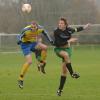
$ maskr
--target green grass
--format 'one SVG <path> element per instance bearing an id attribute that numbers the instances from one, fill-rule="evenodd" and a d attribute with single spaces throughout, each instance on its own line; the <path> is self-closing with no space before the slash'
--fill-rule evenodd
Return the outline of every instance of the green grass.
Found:
<path id="1" fill-rule="evenodd" d="M 17 80 L 20 72 L 21 66 L 24 62 L 24 58 L 22 54 L 4 54 L 0 53 L 0 100 L 100 100 L 100 47 L 88 47 L 84 46 L 86 47 L 77 47 L 73 48 L 72 62 L 73 64 L 74 69 L 80 73 L 81 77 L 78 79 L 72 79 L 69 74 L 64 89 L 64 91 L 61 97 L 58 97 L 56 94 L 57 89 L 59 84 L 60 72 L 61 66 L 60 68 L 61 63 L 61 59 L 60 59 L 54 54 L 53 50 L 49 50 L 48 53 L 46 70 L 47 74 L 45 75 L 37 71 L 36 65 L 36 61 L 33 55 L 33 64 L 30 68 L 25 78 L 24 83 L 24 88 L 22 91 L 17 85 Z"/>

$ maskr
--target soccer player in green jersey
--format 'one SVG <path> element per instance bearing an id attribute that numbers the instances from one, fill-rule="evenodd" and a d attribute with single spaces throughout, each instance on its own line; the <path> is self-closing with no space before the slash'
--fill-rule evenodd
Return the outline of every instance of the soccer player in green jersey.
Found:
<path id="1" fill-rule="evenodd" d="M 58 22 L 58 26 L 56 30 L 54 32 L 54 43 L 55 47 L 54 50 L 58 57 L 62 58 L 62 64 L 61 68 L 62 68 L 60 80 L 60 83 L 57 93 L 58 96 L 61 96 L 61 93 L 63 89 L 66 79 L 67 75 L 67 70 L 68 70 L 70 74 L 73 78 L 77 78 L 76 79 L 80 77 L 80 75 L 74 72 L 72 66 L 70 58 L 71 54 L 71 49 L 68 43 L 68 40 L 69 42 L 71 38 L 73 33 L 81 31 L 89 27 L 90 24 L 86 24 L 86 25 L 75 28 L 73 28 L 69 27 L 66 19 L 65 18 L 61 18 Z"/>

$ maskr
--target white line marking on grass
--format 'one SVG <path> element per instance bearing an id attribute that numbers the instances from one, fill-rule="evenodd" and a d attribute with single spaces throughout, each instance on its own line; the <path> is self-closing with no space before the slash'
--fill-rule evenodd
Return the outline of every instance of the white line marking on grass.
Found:
<path id="1" fill-rule="evenodd" d="M 56 92 L 55 94 L 40 94 L 28 93 L 3 93 L 5 94 L 1 93 L 0 96 L 4 95 L 5 96 L 9 95 L 16 96 L 57 96 Z M 89 96 L 93 97 L 97 96 L 95 97 L 100 97 L 100 95 L 84 95 L 80 94 L 79 96 L 79 94 L 76 94 L 72 96 L 74 97 L 83 96 L 81 97 L 85 96 L 83 97 L 89 97 Z M 62 94 L 63 97 L 66 97 L 67 95 L 66 96 Z"/>
<path id="2" fill-rule="evenodd" d="M 18 52 L 14 51 L 16 52 L 0 52 L 2 54 L 14 54 L 21 53 L 21 51 L 16 51 Z"/>
<path id="3" fill-rule="evenodd" d="M 25 96 L 23 95 L 28 96 L 55 96 L 55 94 L 38 94 L 26 93 L 21 94 L 23 93 L 18 94 L 20 93 L 4 93 L 6 94 L 1 93 L 0 95 L 6 95 L 4 96 L 9 95 L 16 95 L 21 96 L 19 95 L 23 96 L 21 95 Z"/>

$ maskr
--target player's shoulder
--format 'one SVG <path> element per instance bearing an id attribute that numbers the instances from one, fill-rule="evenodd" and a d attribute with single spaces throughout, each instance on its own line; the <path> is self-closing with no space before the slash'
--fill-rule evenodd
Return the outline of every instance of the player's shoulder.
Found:
<path id="1" fill-rule="evenodd" d="M 26 32 L 24 31 L 32 30 L 32 29 L 31 25 L 29 25 L 25 27 L 21 30 L 23 31 Z"/>
<path id="2" fill-rule="evenodd" d="M 32 26 L 30 25 L 27 26 L 23 29 L 30 30 L 32 29 Z"/>
<path id="3" fill-rule="evenodd" d="M 58 26 L 57 28 L 54 28 L 54 32 L 59 31 L 59 30 Z"/>
<path id="4" fill-rule="evenodd" d="M 44 27 L 40 25 L 38 25 L 38 29 L 44 29 Z"/>
<path id="5" fill-rule="evenodd" d="M 44 29 L 44 27 L 40 25 L 38 25 L 38 29 L 39 31 L 43 31 Z"/>
<path id="6" fill-rule="evenodd" d="M 24 34 L 28 31 L 31 31 L 32 30 L 30 25 L 29 25 L 25 27 L 21 30 L 21 32 L 19 33 Z"/>

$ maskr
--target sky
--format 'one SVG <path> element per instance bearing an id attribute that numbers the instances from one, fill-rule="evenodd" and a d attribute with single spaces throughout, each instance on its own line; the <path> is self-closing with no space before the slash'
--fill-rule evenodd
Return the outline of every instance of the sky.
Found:
<path id="1" fill-rule="evenodd" d="M 100 10 L 100 0 L 88 0 L 91 1 L 95 1 L 95 2 L 97 6 L 98 10 Z"/>
<path id="2" fill-rule="evenodd" d="M 100 0 L 96 0 L 96 4 L 97 4 L 99 8 L 100 6 Z"/>

